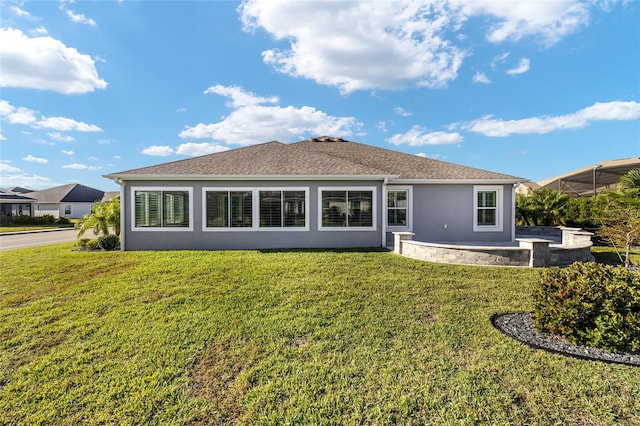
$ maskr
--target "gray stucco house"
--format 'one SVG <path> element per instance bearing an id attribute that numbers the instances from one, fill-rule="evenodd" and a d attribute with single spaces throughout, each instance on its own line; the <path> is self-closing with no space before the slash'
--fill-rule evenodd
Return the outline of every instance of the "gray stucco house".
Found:
<path id="1" fill-rule="evenodd" d="M 331 137 L 321 137 L 288 144 L 275 141 L 203 156 L 104 175 L 121 186 L 121 247 L 125 250 L 170 249 L 233 249 L 383 247 L 393 244 L 392 232 L 413 232 L 414 240 L 441 242 L 473 241 L 496 242 L 513 241 L 515 237 L 514 214 L 514 186 L 523 179 L 513 176 L 457 165 Z"/>

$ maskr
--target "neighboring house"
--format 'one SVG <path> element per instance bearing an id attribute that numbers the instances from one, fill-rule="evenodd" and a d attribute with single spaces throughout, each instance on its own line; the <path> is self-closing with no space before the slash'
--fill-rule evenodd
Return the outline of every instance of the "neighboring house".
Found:
<path id="1" fill-rule="evenodd" d="M 453 164 L 335 138 L 321 137 L 290 144 L 275 141 L 203 156 L 105 175 L 121 185 L 121 247 L 126 250 L 165 249 L 229 249 L 383 247 L 393 244 L 393 231 L 413 232 L 418 241 L 464 242 L 469 241 L 504 242 L 514 240 L 514 187 L 522 178 Z"/>
<path id="2" fill-rule="evenodd" d="M 18 193 L 15 193 L 10 190 L 4 190 L 0 189 L 0 215 L 3 216 L 21 216 L 19 215 L 33 216 L 35 199 Z"/>
<path id="3" fill-rule="evenodd" d="M 74 218 L 82 218 L 85 214 L 90 213 L 94 202 L 101 201 L 104 197 L 105 192 L 100 190 L 79 184 L 68 184 L 44 190 L 27 193 L 24 195 L 36 199 L 34 216 L 38 216 L 51 215 L 57 218 L 61 217 Z"/>

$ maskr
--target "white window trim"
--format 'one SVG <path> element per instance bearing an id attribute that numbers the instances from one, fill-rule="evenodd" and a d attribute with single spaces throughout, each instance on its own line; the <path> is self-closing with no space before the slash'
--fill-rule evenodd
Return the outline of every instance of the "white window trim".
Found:
<path id="1" fill-rule="evenodd" d="M 130 198 L 131 206 L 130 210 L 131 226 L 131 231 L 150 232 L 190 232 L 194 230 L 193 191 L 193 187 L 175 187 L 167 186 L 169 187 L 148 186 L 136 186 L 130 188 Z M 189 227 L 165 227 L 161 226 L 157 227 L 135 227 L 135 197 L 136 191 L 184 191 L 189 193 Z"/>
<path id="2" fill-rule="evenodd" d="M 203 232 L 239 232 L 256 231 L 257 229 L 256 220 L 256 211 L 257 195 L 255 188 L 243 187 L 202 187 L 202 228 Z M 207 227 L 206 208 L 206 193 L 210 191 L 213 192 L 217 191 L 224 192 L 252 192 L 252 227 Z"/>
<path id="3" fill-rule="evenodd" d="M 339 186 L 337 187 L 318 187 L 318 231 L 336 231 L 347 232 L 370 231 L 377 231 L 377 212 L 378 208 L 377 201 L 377 187 L 373 186 Z M 372 222 L 373 226 L 369 227 L 322 227 L 322 193 L 325 191 L 372 191 Z"/>
<path id="4" fill-rule="evenodd" d="M 413 229 L 413 186 L 401 186 L 387 185 L 384 195 L 383 214 L 383 219 L 386 226 L 387 232 L 391 232 L 412 231 Z M 407 226 L 391 226 L 387 224 L 388 218 L 388 192 L 393 192 L 396 191 L 407 191 Z"/>
<path id="5" fill-rule="evenodd" d="M 503 197 L 504 187 L 495 185 L 489 186 L 474 186 L 473 197 L 473 232 L 503 232 L 503 212 L 504 208 L 503 203 Z M 478 225 L 477 221 L 478 199 L 478 192 L 484 192 L 487 191 L 496 191 L 496 225 Z"/>
<path id="6" fill-rule="evenodd" d="M 305 232 L 310 230 L 309 223 L 310 214 L 309 195 L 309 187 L 203 187 L 202 192 L 202 230 L 205 232 L 245 232 L 249 231 L 258 232 Z M 248 191 L 252 192 L 252 227 L 206 227 L 206 192 L 208 191 Z M 305 195 L 305 227 L 259 227 L 259 195 L 260 191 L 304 191 Z"/>

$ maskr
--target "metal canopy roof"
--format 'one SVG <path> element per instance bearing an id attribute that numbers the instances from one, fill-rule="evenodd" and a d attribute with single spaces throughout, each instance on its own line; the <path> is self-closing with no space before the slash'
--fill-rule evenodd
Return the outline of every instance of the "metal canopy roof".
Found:
<path id="1" fill-rule="evenodd" d="M 589 196 L 597 194 L 606 189 L 614 189 L 621 176 L 633 169 L 640 168 L 640 157 L 634 157 L 625 159 L 604 161 L 600 163 L 583 168 L 552 178 L 537 182 L 540 187 L 555 190 L 561 189 L 573 196 Z"/>

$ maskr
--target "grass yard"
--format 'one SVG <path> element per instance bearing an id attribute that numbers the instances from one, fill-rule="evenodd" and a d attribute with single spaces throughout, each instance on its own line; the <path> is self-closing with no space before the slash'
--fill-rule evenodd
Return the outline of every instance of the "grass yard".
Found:
<path id="1" fill-rule="evenodd" d="M 25 231 L 33 231 L 50 229 L 71 228 L 75 226 L 72 224 L 66 224 L 64 225 L 36 225 L 20 226 L 16 225 L 6 226 L 0 226 L 0 233 L 20 232 Z"/>
<path id="2" fill-rule="evenodd" d="M 560 424 L 583 425 L 640 424 L 640 371 L 635 367 L 577 360 L 526 347 L 495 330 L 488 320 L 493 313 L 531 309 L 530 287 L 539 270 L 441 265 L 416 261 L 385 252 L 313 251 L 273 252 L 245 251 L 203 252 L 73 252 L 70 244 L 0 252 L 0 424 L 347 424 Z"/>

